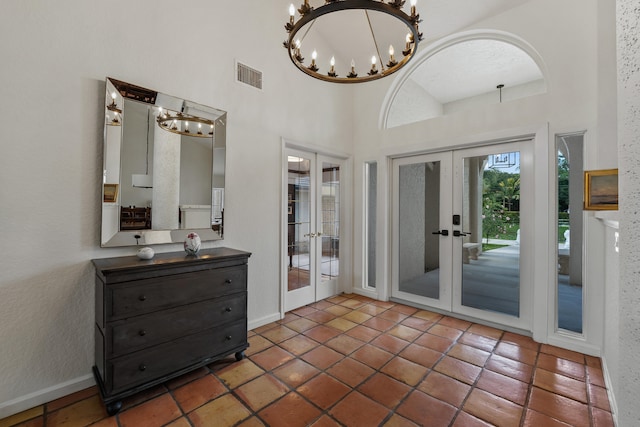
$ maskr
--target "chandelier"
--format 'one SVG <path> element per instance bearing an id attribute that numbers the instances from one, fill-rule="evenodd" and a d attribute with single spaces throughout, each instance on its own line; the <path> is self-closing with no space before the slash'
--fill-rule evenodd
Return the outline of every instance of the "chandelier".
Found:
<path id="1" fill-rule="evenodd" d="M 107 125 L 114 126 L 121 126 L 120 115 L 122 114 L 122 110 L 118 107 L 116 102 L 117 94 L 114 92 L 111 94 L 112 102 L 106 106 L 107 109 L 110 113 L 107 114 Z"/>
<path id="2" fill-rule="evenodd" d="M 111 102 L 106 104 L 106 125 L 113 126 L 121 126 L 123 121 L 124 100 L 127 99 L 153 106 L 153 115 L 158 125 L 162 129 L 177 134 L 205 138 L 210 138 L 214 137 L 215 119 L 195 103 L 161 94 L 155 91 L 111 78 L 107 78 L 107 99 L 111 98 Z M 160 105 L 170 104 L 171 108 L 165 108 Z M 204 115 L 209 118 L 200 117 Z M 120 101 L 122 106 L 118 105 Z"/>
<path id="3" fill-rule="evenodd" d="M 169 110 L 159 107 L 157 122 L 160 128 L 173 133 L 190 136 L 201 137 L 205 137 L 209 138 L 213 136 L 214 130 L 214 122 L 211 120 L 178 112 L 172 112 Z"/>
<path id="4" fill-rule="evenodd" d="M 288 37 L 284 44 L 291 60 L 296 67 L 308 75 L 324 81 L 336 83 L 355 83 L 375 80 L 389 75 L 397 71 L 409 62 L 417 51 L 418 44 L 422 37 L 418 25 L 421 21 L 419 16 L 416 12 L 416 0 L 410 0 L 411 11 L 408 15 L 403 9 L 406 0 L 395 0 L 386 2 L 382 0 L 324 0 L 324 4 L 315 8 L 310 5 L 308 0 L 304 0 L 303 4 L 297 10 L 299 16 L 296 21 L 296 8 L 292 3 L 289 9 L 290 20 L 286 23 L 285 28 L 288 33 Z M 346 11 L 360 11 L 364 13 L 372 41 L 369 47 L 359 46 L 359 50 L 370 49 L 371 67 L 368 71 L 359 76 L 353 56 L 349 66 L 339 74 L 337 70 L 335 55 L 331 55 L 330 60 L 326 61 L 328 67 L 321 69 L 316 48 L 311 54 L 311 61 L 307 66 L 303 53 L 303 45 L 307 36 L 314 25 L 325 15 Z M 406 31 L 390 36 L 398 46 L 404 44 L 401 57 L 397 57 L 393 42 L 389 43 L 388 56 L 383 59 L 380 49 L 381 39 L 375 35 L 384 32 L 389 26 L 379 26 L 375 33 L 371 15 L 381 15 L 394 17 L 402 28 L 406 27 Z M 342 49 L 347 45 L 343 39 L 337 48 Z"/>

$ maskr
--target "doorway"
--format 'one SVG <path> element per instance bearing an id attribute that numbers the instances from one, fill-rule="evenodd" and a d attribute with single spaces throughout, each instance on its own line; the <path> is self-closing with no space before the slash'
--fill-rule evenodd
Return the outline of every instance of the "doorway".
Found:
<path id="1" fill-rule="evenodd" d="M 334 295 L 338 293 L 341 268 L 340 242 L 342 235 L 341 222 L 343 206 L 341 202 L 344 198 L 342 180 L 344 160 L 296 149 L 285 149 L 285 157 L 286 173 L 283 193 L 286 199 L 283 203 L 286 207 L 284 215 L 286 246 L 283 252 L 285 277 L 284 282 L 284 311 L 289 311 Z"/>
<path id="2" fill-rule="evenodd" d="M 531 330 L 531 314 L 533 287 L 530 263 L 526 261 L 533 244 L 519 231 L 533 225 L 533 169 L 531 141 L 518 141 L 394 159 L 393 164 L 393 183 L 392 298 L 399 301 L 519 329 Z"/>

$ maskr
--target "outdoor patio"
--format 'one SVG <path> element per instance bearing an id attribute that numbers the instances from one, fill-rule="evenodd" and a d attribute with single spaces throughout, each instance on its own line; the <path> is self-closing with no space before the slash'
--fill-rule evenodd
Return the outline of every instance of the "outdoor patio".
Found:
<path id="1" fill-rule="evenodd" d="M 477 260 L 471 259 L 468 264 L 463 264 L 463 305 L 480 309 L 498 312 L 515 316 L 519 315 L 519 246 L 513 241 L 492 241 L 492 243 L 502 243 L 508 246 L 482 252 Z M 559 328 L 579 333 L 582 333 L 582 287 L 569 285 L 569 275 L 558 274 L 558 305 L 561 309 L 558 318 Z M 422 275 L 415 277 L 400 284 L 400 291 L 431 298 L 438 298 L 439 270 L 433 270 Z"/>

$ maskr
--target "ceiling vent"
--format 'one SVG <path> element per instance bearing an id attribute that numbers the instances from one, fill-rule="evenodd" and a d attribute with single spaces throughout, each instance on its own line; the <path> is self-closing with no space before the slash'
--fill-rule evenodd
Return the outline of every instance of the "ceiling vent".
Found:
<path id="1" fill-rule="evenodd" d="M 237 81 L 251 86 L 260 90 L 262 90 L 262 72 L 252 68 L 246 65 L 236 61 L 236 72 Z"/>

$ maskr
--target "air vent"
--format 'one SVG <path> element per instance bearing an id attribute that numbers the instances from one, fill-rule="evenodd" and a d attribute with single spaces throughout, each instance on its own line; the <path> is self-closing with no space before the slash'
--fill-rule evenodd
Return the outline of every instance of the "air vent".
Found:
<path id="1" fill-rule="evenodd" d="M 241 82 L 256 88 L 262 90 L 262 72 L 261 72 L 239 62 L 236 63 L 237 75 L 237 81 Z"/>

